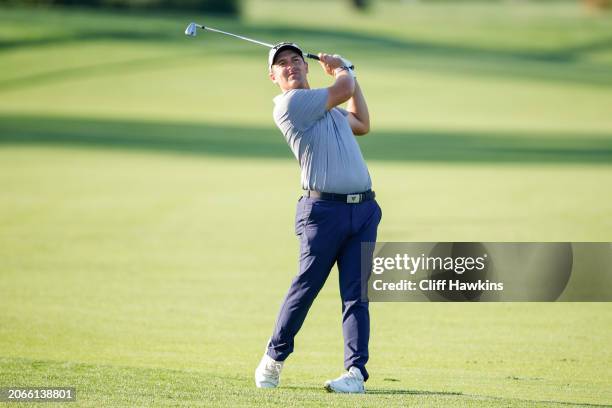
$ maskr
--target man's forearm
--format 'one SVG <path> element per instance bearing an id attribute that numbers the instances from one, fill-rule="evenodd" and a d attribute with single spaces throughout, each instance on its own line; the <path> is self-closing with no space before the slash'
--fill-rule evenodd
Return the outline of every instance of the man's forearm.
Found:
<path id="1" fill-rule="evenodd" d="M 364 125 L 369 128 L 370 123 L 368 107 L 360 87 L 356 79 L 355 80 L 355 85 L 353 95 L 347 102 L 347 111 L 350 112 Z"/>

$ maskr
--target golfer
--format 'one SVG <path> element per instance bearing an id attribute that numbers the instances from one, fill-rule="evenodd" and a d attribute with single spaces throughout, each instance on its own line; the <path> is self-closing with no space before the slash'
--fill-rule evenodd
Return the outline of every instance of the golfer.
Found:
<path id="1" fill-rule="evenodd" d="M 307 77 L 309 67 L 298 44 L 280 43 L 269 52 L 269 77 L 283 92 L 274 99 L 273 117 L 299 163 L 301 170 L 301 183 L 304 193 L 297 203 L 295 230 L 300 242 L 299 269 L 282 304 L 273 333 L 268 343 L 266 352 L 255 372 L 256 387 L 273 388 L 278 386 L 284 362 L 294 349 L 294 339 L 300 329 L 315 298 L 324 284 L 334 264 L 338 264 L 344 343 L 344 366 L 347 372 L 336 379 L 327 381 L 324 386 L 330 392 L 353 393 L 365 393 L 364 383 L 368 378 L 367 370 L 369 333 L 370 329 L 368 303 L 361 300 L 361 242 L 375 242 L 382 211 L 374 199 L 369 173 L 355 136 L 369 133 L 369 113 L 363 94 L 355 78 L 350 61 L 336 55 L 319 54 L 320 63 L 324 71 L 335 79 L 329 88 L 310 89 Z M 337 106 L 347 102 L 346 110 Z"/>

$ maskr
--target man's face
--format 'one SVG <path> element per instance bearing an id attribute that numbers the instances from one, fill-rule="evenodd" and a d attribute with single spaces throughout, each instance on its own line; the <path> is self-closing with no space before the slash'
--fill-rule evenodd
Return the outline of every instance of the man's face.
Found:
<path id="1" fill-rule="evenodd" d="M 279 53 L 276 57 L 275 62 L 272 66 L 272 70 L 269 74 L 270 79 L 284 91 L 294 89 L 299 89 L 308 88 L 307 76 L 308 70 L 308 65 L 296 51 L 288 49 Z"/>

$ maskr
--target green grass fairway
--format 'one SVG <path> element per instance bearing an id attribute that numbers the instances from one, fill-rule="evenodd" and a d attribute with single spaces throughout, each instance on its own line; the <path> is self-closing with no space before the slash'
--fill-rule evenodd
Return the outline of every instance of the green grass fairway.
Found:
<path id="1" fill-rule="evenodd" d="M 286 363 L 280 389 L 256 390 L 252 377 L 297 264 L 298 247 L 293 228 L 295 204 L 300 192 L 298 166 L 271 119 L 272 97 L 278 92 L 267 78 L 266 50 L 211 34 L 187 40 L 181 32 L 193 20 L 267 41 L 296 40 L 310 51 L 335 51 L 353 59 L 372 112 L 373 133 L 360 141 L 384 215 L 379 231 L 380 241 L 612 241 L 612 15 L 591 15 L 572 2 L 423 3 L 378 1 L 369 15 L 355 14 L 343 2 L 246 1 L 242 21 L 203 16 L 78 10 L 0 8 L 0 386 L 76 386 L 78 407 L 193 406 L 550 407 L 612 405 L 612 308 L 610 303 L 371 303 L 372 331 L 367 395 L 327 395 L 321 385 L 342 372 L 341 310 L 336 270 L 318 297 L 296 341 L 296 351 Z M 311 86 L 328 85 L 316 64 L 311 64 Z M 311 16 L 343 16 L 332 24 Z"/>

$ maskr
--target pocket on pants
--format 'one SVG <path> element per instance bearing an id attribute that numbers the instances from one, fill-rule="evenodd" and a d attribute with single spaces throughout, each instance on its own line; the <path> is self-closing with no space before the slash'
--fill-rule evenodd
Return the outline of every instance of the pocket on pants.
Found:
<path id="1" fill-rule="evenodd" d="M 313 202 L 303 197 L 298 200 L 296 207 L 295 226 L 295 233 L 298 237 L 303 233 L 305 225 L 306 225 L 310 217 Z"/>

